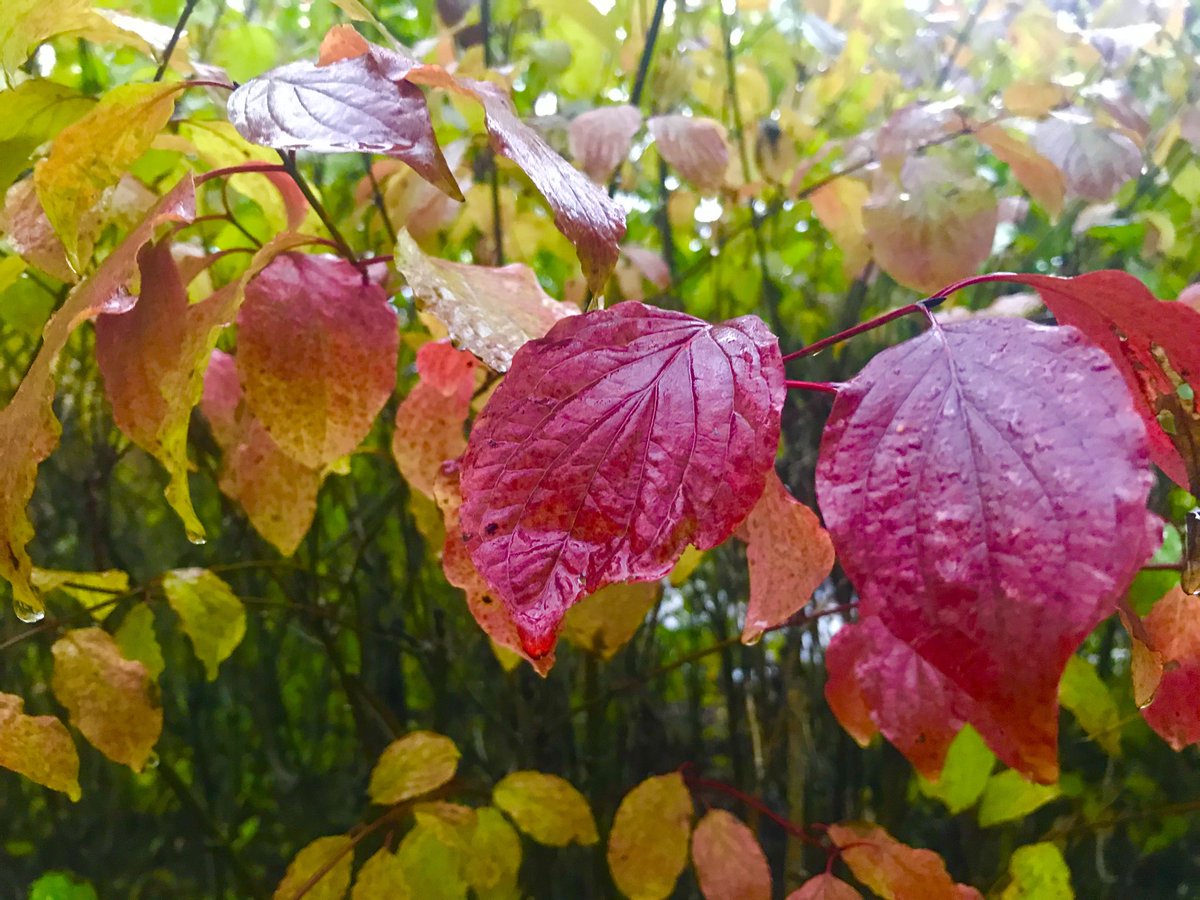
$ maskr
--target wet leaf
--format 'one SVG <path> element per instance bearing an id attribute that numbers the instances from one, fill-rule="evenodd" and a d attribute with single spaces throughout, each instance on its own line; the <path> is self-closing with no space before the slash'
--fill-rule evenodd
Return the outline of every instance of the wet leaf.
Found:
<path id="1" fill-rule="evenodd" d="M 656 582 L 636 583 L 610 585 L 580 601 L 568 610 L 562 625 L 562 637 L 582 649 L 608 661 L 631 639 L 661 595 L 661 586 Z"/>
<path id="2" fill-rule="evenodd" d="M 1200 694 L 1200 597 L 1189 595 L 1176 586 L 1155 604 L 1143 621 L 1146 632 L 1150 639 L 1150 652 L 1143 651 L 1142 656 L 1158 654 L 1161 678 L 1153 689 L 1138 692 L 1154 698 L 1142 711 L 1144 719 L 1176 752 L 1191 744 L 1200 743 L 1200 711 L 1195 700 Z M 1135 654 L 1134 666 L 1136 678 L 1146 667 L 1146 662 Z"/>
<path id="3" fill-rule="evenodd" d="M 633 138 L 641 126 L 642 116 L 639 110 L 626 104 L 591 109 L 573 119 L 569 127 L 569 141 L 571 155 L 592 180 L 602 184 L 607 182 L 622 163 L 628 158 Z"/>
<path id="4" fill-rule="evenodd" d="M 537 841 L 548 846 L 561 847 L 574 843 L 587 846 L 599 841 L 592 813 L 586 799 L 568 781 L 555 775 L 534 771 L 520 771 L 505 776 L 493 789 L 493 804 L 508 815 L 521 830 Z"/>
<path id="5" fill-rule="evenodd" d="M 630 303 L 566 320 L 516 354 L 513 367 L 474 424 L 462 466 L 462 532 L 473 561 L 511 613 L 527 653 L 536 658 L 552 650 L 562 615 L 581 597 L 611 583 L 657 579 L 667 574 L 689 543 L 706 550 L 725 540 L 756 502 L 778 446 L 783 374 L 778 342 L 758 318 L 747 317 L 714 326 L 687 315 Z"/>
<path id="6" fill-rule="evenodd" d="M 1024 846 L 1017 849 L 1009 860 L 1009 872 L 1012 880 L 1000 896 L 1000 900 L 1072 900 L 1075 896 L 1070 880 L 1070 872 L 1059 848 L 1052 843 L 1044 842 Z"/>
<path id="7" fill-rule="evenodd" d="M 428 731 L 417 731 L 408 734 L 390 744 L 382 753 L 371 774 L 368 792 L 372 802 L 382 805 L 392 805 L 430 792 L 451 780 L 456 772 L 460 753 L 452 741 L 444 736 Z"/>
<path id="8" fill-rule="evenodd" d="M 67 263 L 65 249 L 45 214 L 35 190 L 33 179 L 28 178 L 17 182 L 7 191 L 3 210 L 0 214 L 0 230 L 5 236 L 11 248 L 30 264 L 63 282 L 73 283 L 79 279 Z"/>
<path id="9" fill-rule="evenodd" d="M 531 340 L 542 337 L 557 321 L 580 313 L 577 306 L 551 299 L 540 286 L 532 270 L 523 264 L 492 267 L 456 263 L 425 255 L 406 232 L 401 232 L 396 249 L 396 265 L 423 308 L 445 325 L 454 341 L 497 372 L 507 371 L 517 350 Z"/>
<path id="10" fill-rule="evenodd" d="M 1057 777 L 1057 691 L 1061 673 L 1075 647 L 1106 616 L 1158 540 L 1158 530 L 1144 508 L 1150 482 L 1144 434 L 1113 365 L 1074 329 L 1041 327 L 1019 319 L 989 319 L 934 328 L 917 339 L 878 354 L 838 395 L 822 441 L 817 477 L 818 498 L 841 562 L 860 593 L 860 619 L 875 617 L 961 694 L 961 711 L 1002 760 L 1042 782 Z"/>
<path id="11" fill-rule="evenodd" d="M 38 466 L 56 447 L 61 429 L 51 407 L 55 390 L 54 361 L 79 323 L 115 308 L 114 299 L 126 305 L 130 299 L 124 288 L 134 269 L 136 255 L 162 222 L 189 222 L 195 215 L 193 184 L 187 176 L 132 230 L 92 276 L 74 288 L 44 328 L 41 347 L 8 405 L 0 411 L 0 575 L 12 584 L 14 601 L 35 615 L 43 606 L 31 582 L 32 563 L 25 548 L 34 533 L 25 508 L 33 494 Z"/>
<path id="12" fill-rule="evenodd" d="M 0 767 L 15 772 L 36 783 L 67 794 L 73 801 L 80 800 L 81 792 L 78 781 L 79 761 L 75 746 L 66 728 L 59 719 L 53 716 L 31 716 L 23 712 L 24 700 L 15 695 L 0 692 Z"/>
<path id="13" fill-rule="evenodd" d="M 403 840 L 397 853 L 412 896 L 424 900 L 466 900 L 468 887 L 463 874 L 466 861 L 463 848 L 444 844 L 430 828 L 418 826 L 410 830 Z"/>
<path id="14" fill-rule="evenodd" d="M 787 896 L 786 900 L 862 900 L 862 895 L 847 883 L 825 872 L 807 881 L 798 889 Z"/>
<path id="15" fill-rule="evenodd" d="M 306 900 L 342 900 L 350 885 L 353 860 L 353 842 L 345 834 L 318 838 L 308 844 L 298 852 L 289 865 L 285 874 L 274 893 L 275 900 L 292 900 L 299 895 L 302 889 L 311 884 L 303 895 Z M 314 883 L 310 882 L 319 874 L 319 879 Z"/>
<path id="16" fill-rule="evenodd" d="M 1081 121 L 1076 117 L 1055 114 L 1039 123 L 1034 138 L 1034 148 L 1061 171 L 1070 195 L 1093 201 L 1109 200 L 1124 183 L 1138 176 L 1142 169 L 1142 153 L 1132 139 L 1120 131 L 1100 126 L 1088 120 Z"/>
<path id="17" fill-rule="evenodd" d="M 164 576 L 162 584 L 168 603 L 179 617 L 184 631 L 188 635 L 197 657 L 203 663 L 210 681 L 215 680 L 220 663 L 226 659 L 240 643 L 245 633 L 246 615 L 243 603 L 220 577 L 207 569 L 190 568 L 173 570 Z"/>
<path id="18" fill-rule="evenodd" d="M 772 883 L 770 869 L 760 844 L 753 831 L 728 811 L 713 808 L 701 818 L 692 835 L 691 856 L 701 891 L 706 900 L 770 900 Z"/>
<path id="19" fill-rule="evenodd" d="M 662 900 L 672 894 L 679 876 L 687 864 L 693 805 L 689 792 L 678 772 L 646 779 L 626 794 L 617 810 L 608 841 L 607 860 L 618 891 L 631 900 Z"/>
<path id="20" fill-rule="evenodd" d="M 806 606 L 817 588 L 830 573 L 834 559 L 833 544 L 813 511 L 793 498 L 773 469 L 767 476 L 766 488 L 743 526 L 750 577 L 750 596 L 742 638 L 743 643 L 754 643 L 767 630 L 783 623 Z"/>
<path id="21" fill-rule="evenodd" d="M 152 680 L 145 665 L 124 658 L 112 637 L 98 627 L 67 631 L 51 648 L 54 660 L 52 687 L 55 697 L 67 709 L 70 721 L 92 745 L 113 761 L 127 765 L 137 772 L 142 771 L 162 730 L 163 711 L 152 696 Z"/>
<path id="22" fill-rule="evenodd" d="M 129 575 L 121 570 L 107 570 L 99 572 L 80 572 L 34 568 L 32 575 L 32 582 L 35 588 L 44 595 L 57 589 L 72 597 L 91 613 L 95 621 L 102 622 L 113 611 L 113 601 L 129 590 Z"/>
<path id="23" fill-rule="evenodd" d="M 661 157 L 684 177 L 704 193 L 714 193 L 722 186 L 729 161 L 729 149 L 725 128 L 718 122 L 710 118 L 671 114 L 648 119 L 647 126 Z"/>
<path id="24" fill-rule="evenodd" d="M 55 137 L 49 156 L 37 164 L 34 171 L 34 183 L 47 217 L 62 241 L 68 261 L 74 271 L 81 272 L 87 260 L 80 252 L 80 224 L 85 214 L 97 204 L 104 190 L 115 185 L 132 164 L 148 150 L 154 138 L 171 118 L 180 84 L 123 84 L 106 93 L 94 108 Z"/>
<path id="25" fill-rule="evenodd" d="M 312 469 L 320 468 L 356 450 L 394 389 L 398 336 L 395 314 L 380 286 L 365 282 L 358 270 L 340 258 L 287 253 L 275 257 L 245 288 L 245 298 L 238 317 L 238 370 L 247 405 L 283 452 Z"/>
<path id="26" fill-rule="evenodd" d="M 885 900 L 916 900 L 960 900 L 959 891 L 948 874 L 943 859 L 931 850 L 913 848 L 896 840 L 884 828 L 868 823 L 830 825 L 828 833 L 833 843 L 841 849 L 841 857 L 856 878 Z"/>
<path id="27" fill-rule="evenodd" d="M 1061 795 L 1061 790 L 1057 785 L 1036 784 L 1026 779 L 1016 770 L 1006 770 L 990 776 L 983 793 L 979 810 L 979 822 L 981 826 L 988 827 L 1023 818 L 1042 806 Z"/>

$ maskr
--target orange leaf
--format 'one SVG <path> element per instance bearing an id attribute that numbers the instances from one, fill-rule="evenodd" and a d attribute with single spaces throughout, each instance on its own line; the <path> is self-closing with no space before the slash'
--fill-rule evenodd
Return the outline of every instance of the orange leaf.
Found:
<path id="1" fill-rule="evenodd" d="M 861 894 L 847 883 L 825 872 L 804 883 L 800 888 L 788 895 L 787 900 L 862 900 Z"/>
<path id="2" fill-rule="evenodd" d="M 829 836 L 841 851 L 842 858 L 856 878 L 885 900 L 961 900 L 962 895 L 948 874 L 943 859 L 931 850 L 913 848 L 896 840 L 881 827 L 866 822 L 829 826 Z"/>
<path id="3" fill-rule="evenodd" d="M 1035 201 L 1042 205 L 1052 217 L 1057 217 L 1062 209 L 1066 185 L 1063 174 L 1054 163 L 1040 154 L 1030 146 L 996 125 L 986 125 L 975 132 L 978 139 L 989 148 L 998 159 L 1009 166 L 1013 175 Z"/>
<path id="4" fill-rule="evenodd" d="M 81 794 L 78 782 L 79 760 L 75 746 L 66 728 L 59 719 L 53 716 L 31 716 L 23 713 L 23 698 L 10 694 L 0 693 L 0 766 L 15 772 L 36 783 L 67 794 L 73 800 L 78 800 Z"/>
<path id="5" fill-rule="evenodd" d="M 692 836 L 692 858 L 700 888 L 706 900 L 771 900 L 771 870 L 754 832 L 729 812 L 719 809 L 711 809 L 698 823 Z"/>
<path id="6" fill-rule="evenodd" d="M 1150 640 L 1148 647 L 1135 639 L 1133 662 L 1135 686 L 1140 704 L 1152 697 L 1141 713 L 1148 723 L 1175 751 L 1200 742 L 1200 706 L 1196 703 L 1200 693 L 1200 598 L 1186 593 L 1178 585 L 1155 604 L 1143 621 Z M 1162 677 L 1154 688 L 1149 687 L 1159 673 Z"/>

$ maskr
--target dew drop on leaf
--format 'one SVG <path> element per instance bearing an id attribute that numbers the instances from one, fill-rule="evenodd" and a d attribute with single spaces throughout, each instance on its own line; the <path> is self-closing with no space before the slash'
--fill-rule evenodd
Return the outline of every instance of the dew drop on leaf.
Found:
<path id="1" fill-rule="evenodd" d="M 13 600 L 13 606 L 14 612 L 18 619 L 25 623 L 32 624 L 36 623 L 42 620 L 45 614 L 44 610 L 35 608 L 19 600 Z"/>

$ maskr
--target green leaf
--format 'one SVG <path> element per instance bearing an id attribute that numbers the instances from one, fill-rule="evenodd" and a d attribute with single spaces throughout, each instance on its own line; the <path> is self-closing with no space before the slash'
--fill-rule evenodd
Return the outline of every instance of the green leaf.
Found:
<path id="1" fill-rule="evenodd" d="M 492 807 L 478 809 L 476 825 L 471 838 L 465 868 L 466 879 L 480 897 L 505 896 L 516 894 L 517 879 L 522 857 L 521 841 L 518 834 L 499 811 Z"/>
<path id="2" fill-rule="evenodd" d="M 996 761 L 995 756 L 972 726 L 966 724 L 951 743 L 939 779 L 934 783 L 918 775 L 918 787 L 922 794 L 941 801 L 953 815 L 973 805 L 983 792 Z"/>
<path id="3" fill-rule="evenodd" d="M 1059 687 L 1059 703 L 1073 713 L 1083 730 L 1109 754 L 1115 756 L 1120 755 L 1120 716 L 1115 700 L 1092 664 L 1078 656 L 1072 656 L 1069 660 Z"/>
<path id="4" fill-rule="evenodd" d="M 204 665 L 210 682 L 216 678 L 219 666 L 236 648 L 244 636 L 246 621 L 244 605 L 223 580 L 209 570 L 197 568 L 173 570 L 163 578 L 163 590 L 171 607 L 180 617 L 184 631 L 190 639 L 197 656 Z"/>
<path id="5" fill-rule="evenodd" d="M 150 607 L 140 603 L 131 609 L 124 617 L 114 636 L 123 656 L 129 659 L 141 662 L 145 665 L 152 679 L 157 680 L 166 665 L 154 629 L 154 614 Z"/>
<path id="6" fill-rule="evenodd" d="M 351 900 L 408 900 L 413 896 L 408 885 L 403 866 L 396 854 L 384 847 L 379 850 L 364 863 L 357 874 L 351 894 Z"/>
<path id="7" fill-rule="evenodd" d="M 5 0 L 3 14 L 0 18 L 0 67 L 7 81 L 11 84 L 19 66 L 24 63 L 35 46 L 48 38 L 85 22 L 90 12 L 91 0 Z"/>
<path id="8" fill-rule="evenodd" d="M 980 825 L 988 827 L 1021 818 L 1060 796 L 1061 790 L 1058 785 L 1041 785 L 1025 780 L 1016 770 L 1006 770 L 990 777 L 984 790 L 979 812 Z"/>
<path id="9" fill-rule="evenodd" d="M 30 887 L 29 900 L 97 900 L 97 893 L 89 881 L 76 881 L 75 876 L 64 872 L 47 872 L 40 876 Z"/>
<path id="10" fill-rule="evenodd" d="M 0 192 L 5 191 L 25 168 L 31 165 L 31 156 L 38 147 L 83 115 L 95 105 L 95 101 L 64 85 L 42 79 L 29 79 L 0 95 L 6 114 L 0 121 Z"/>
<path id="11" fill-rule="evenodd" d="M 422 826 L 416 826 L 406 835 L 397 853 L 412 895 L 423 900 L 461 900 L 467 896 L 467 884 L 462 875 L 462 871 L 465 861 L 461 850 L 442 843 L 434 832 Z"/>
<path id="12" fill-rule="evenodd" d="M 1075 895 L 1071 887 L 1069 870 L 1059 848 L 1050 842 L 1025 845 L 1014 852 L 1009 864 L 1009 870 L 1012 880 L 1001 896 L 1001 900 L 1073 900 Z"/>

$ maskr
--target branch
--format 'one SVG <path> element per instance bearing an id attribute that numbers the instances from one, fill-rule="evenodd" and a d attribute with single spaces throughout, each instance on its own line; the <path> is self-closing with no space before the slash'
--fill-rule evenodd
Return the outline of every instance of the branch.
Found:
<path id="1" fill-rule="evenodd" d="M 184 6 L 170 38 L 164 50 L 162 59 L 152 81 L 157 82 L 162 80 L 171 58 L 188 20 L 199 0 L 185 0 Z"/>
<path id="2" fill-rule="evenodd" d="M 338 229 L 332 218 L 316 196 L 297 167 L 294 153 L 289 152 L 277 151 L 283 162 L 284 169 L 290 175 L 305 198 L 315 211 L 337 245 L 339 250 L 347 260 L 356 265 L 358 260 L 356 255 Z"/>

